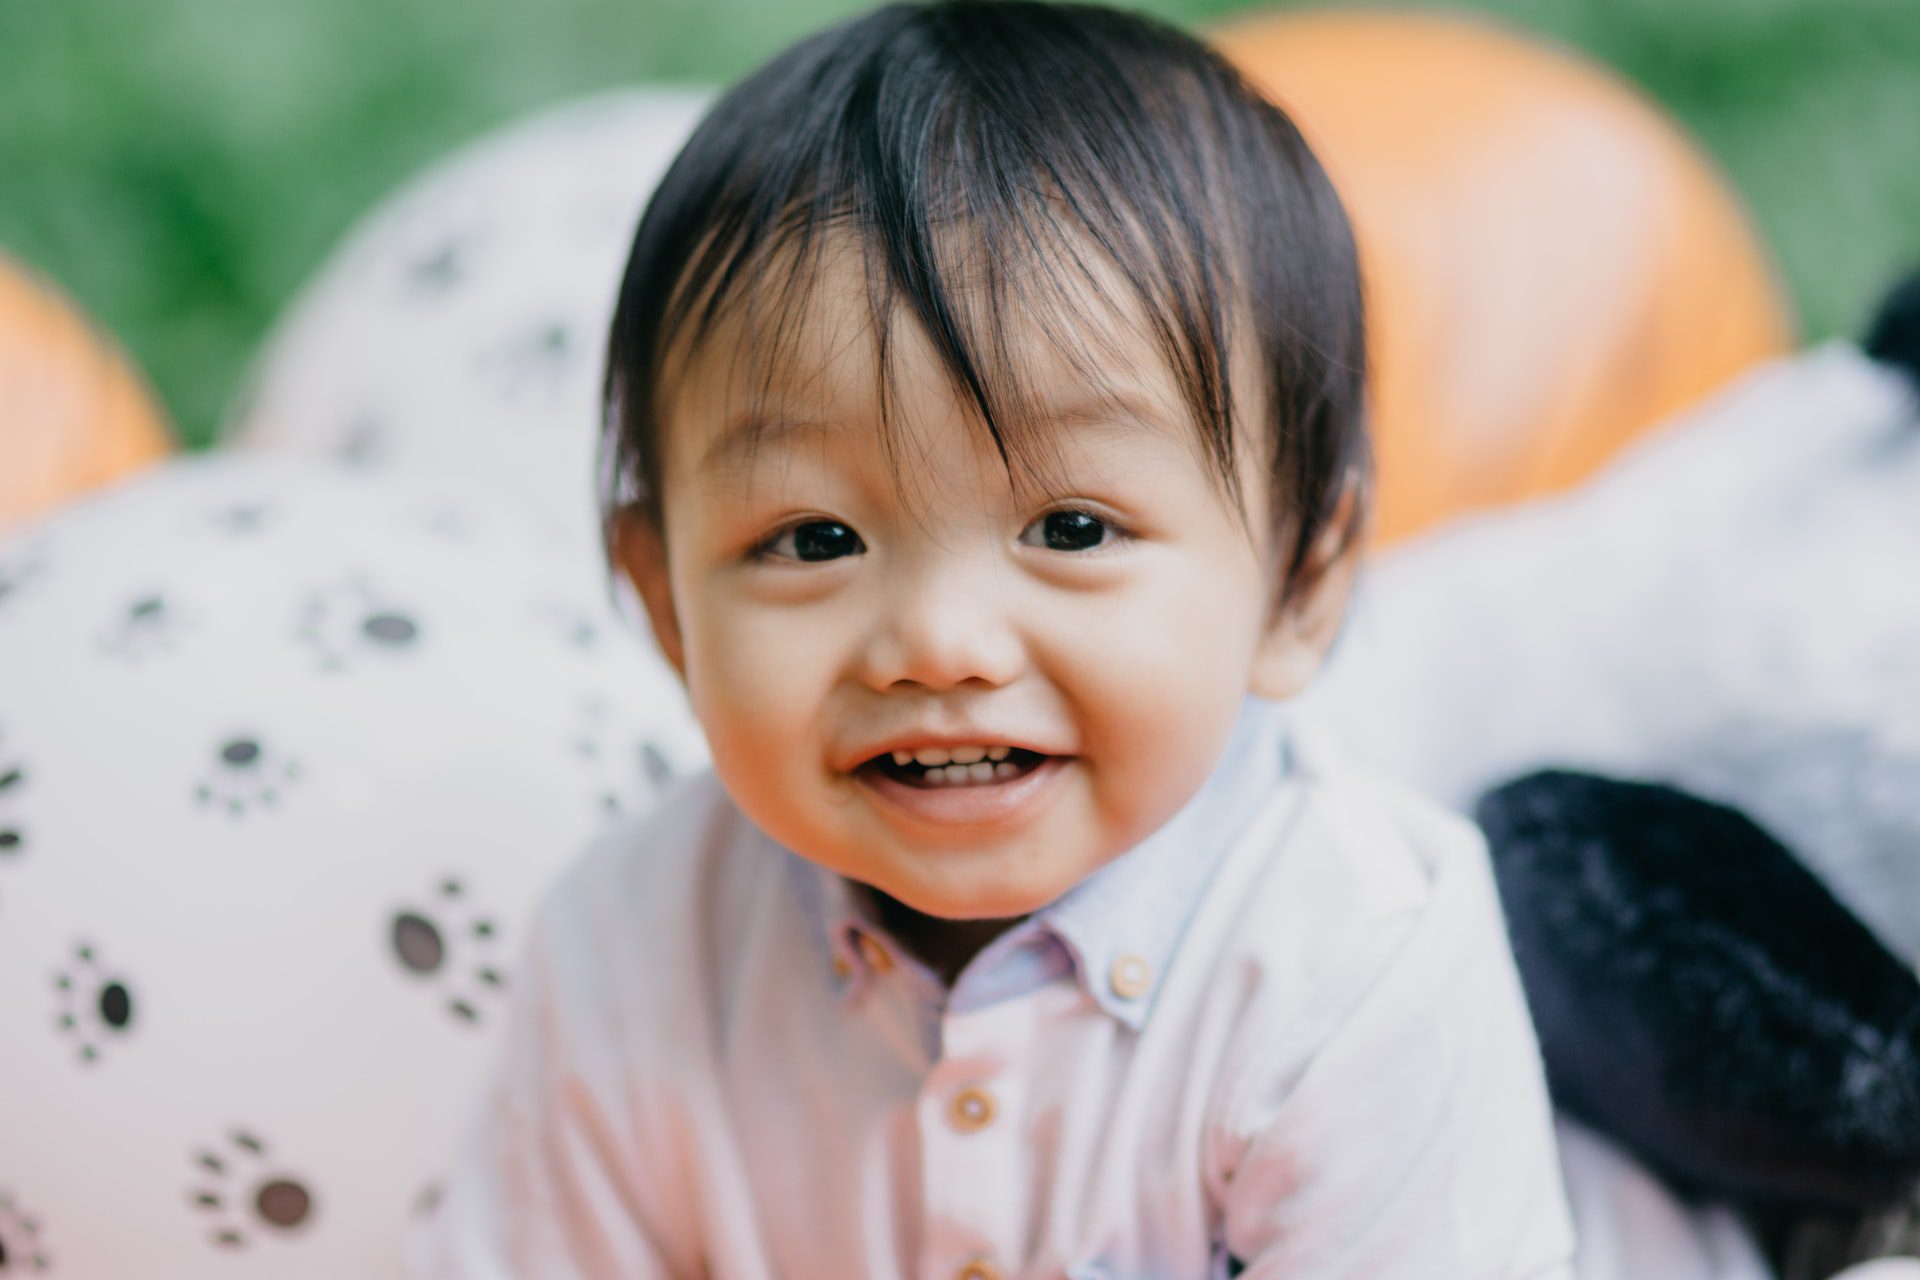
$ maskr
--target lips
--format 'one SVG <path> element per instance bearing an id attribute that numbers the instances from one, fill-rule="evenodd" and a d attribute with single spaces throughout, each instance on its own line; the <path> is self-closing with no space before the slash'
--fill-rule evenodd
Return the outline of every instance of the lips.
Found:
<path id="1" fill-rule="evenodd" d="M 854 778 L 882 811 L 924 837 L 969 831 L 1007 830 L 1035 819 L 1074 759 L 1068 756 L 1048 755 L 1023 750 L 1026 761 L 1017 773 L 977 782 L 931 784 L 907 780 L 887 756 L 873 759 L 853 771 Z"/>

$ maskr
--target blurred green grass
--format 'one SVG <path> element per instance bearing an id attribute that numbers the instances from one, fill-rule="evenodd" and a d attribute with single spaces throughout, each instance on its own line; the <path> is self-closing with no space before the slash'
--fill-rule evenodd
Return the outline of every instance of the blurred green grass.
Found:
<path id="1" fill-rule="evenodd" d="M 868 6 L 851 0 L 473 0 L 460 4 L 401 4 L 386 0 L 0 0 L 0 248 L 58 282 L 133 352 L 191 446 L 206 445 L 267 326 L 356 218 L 385 193 L 462 141 L 542 105 L 591 90 L 642 81 L 725 82 L 810 29 Z M 1481 10 L 1595 55 L 1660 100 L 1701 140 L 1748 202 L 1781 264 L 1808 340 L 1855 331 L 1888 281 L 1920 257 L 1920 0 L 1484 0 L 1444 7 Z M 1191 25 L 1248 10 L 1231 0 L 1156 0 L 1137 6 Z"/>

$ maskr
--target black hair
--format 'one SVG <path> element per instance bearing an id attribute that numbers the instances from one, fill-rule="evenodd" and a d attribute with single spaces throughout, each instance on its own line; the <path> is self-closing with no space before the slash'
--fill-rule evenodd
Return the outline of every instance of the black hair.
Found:
<path id="1" fill-rule="evenodd" d="M 827 232 L 850 229 L 864 257 L 885 412 L 890 326 L 897 306 L 921 326 L 1009 469 L 1044 480 L 1050 437 L 1023 412 L 1021 361 L 992 320 L 1017 305 L 1040 318 L 1076 370 L 1097 377 L 1097 364 L 1055 324 L 1068 288 L 1102 290 L 1090 252 L 1115 268 L 1174 375 L 1217 482 L 1245 518 L 1235 463 L 1236 438 L 1268 449 L 1275 547 L 1284 549 L 1275 603 L 1283 602 L 1352 488 L 1341 542 L 1351 543 L 1363 521 L 1370 462 L 1365 426 L 1363 311 L 1351 231 L 1329 180 L 1293 125 L 1212 49 L 1156 20 L 1102 7 L 1023 0 L 944 0 L 887 6 L 814 36 L 783 52 L 720 98 L 663 178 L 638 227 L 610 331 L 600 481 L 602 523 L 611 549 L 621 520 L 635 513 L 661 527 L 659 420 L 676 351 L 691 353 L 750 291 L 755 340 L 777 351 L 801 322 Z M 1266 430 L 1237 433 L 1235 354 L 1251 358 Z"/>

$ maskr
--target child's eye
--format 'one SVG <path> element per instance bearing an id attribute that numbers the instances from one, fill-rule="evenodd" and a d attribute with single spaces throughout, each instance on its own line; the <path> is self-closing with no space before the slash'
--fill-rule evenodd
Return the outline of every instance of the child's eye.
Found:
<path id="1" fill-rule="evenodd" d="M 861 553 L 867 550 L 858 534 L 841 522 L 826 520 L 813 520 L 790 526 L 756 548 L 756 555 L 810 562 L 824 561 Z"/>
<path id="2" fill-rule="evenodd" d="M 1069 509 L 1050 512 L 1031 524 L 1021 534 L 1020 541 L 1029 545 L 1040 545 L 1052 550 L 1073 552 L 1097 549 L 1115 543 L 1122 535 L 1119 529 L 1089 512 Z"/>

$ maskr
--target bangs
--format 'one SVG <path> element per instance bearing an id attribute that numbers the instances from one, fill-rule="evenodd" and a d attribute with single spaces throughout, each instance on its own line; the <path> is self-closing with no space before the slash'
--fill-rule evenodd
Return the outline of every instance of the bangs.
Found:
<path id="1" fill-rule="evenodd" d="M 1361 345 L 1353 250 L 1336 197 L 1290 124 L 1193 39 L 1132 14 L 1011 0 L 886 8 L 797 45 L 730 92 L 694 134 L 658 189 L 637 232 L 610 338 L 601 503 L 606 516 L 636 508 L 658 523 L 662 382 L 731 322 L 766 379 L 788 359 L 832 254 L 854 249 L 864 283 L 888 461 L 901 471 L 890 411 L 896 324 L 917 324 L 1014 480 L 1052 490 L 1060 441 L 1040 412 L 1042 367 L 1069 370 L 1077 398 L 1107 399 L 1119 342 L 1146 339 L 1171 374 L 1202 454 L 1226 499 L 1245 517 L 1235 447 L 1265 446 L 1274 475 L 1325 470 L 1287 465 L 1331 408 L 1357 418 Z M 1296 532 L 1330 501 L 1326 493 L 1276 493 L 1276 512 Z M 1236 377 L 1260 395 L 1267 431 L 1241 432 Z M 1232 367 L 1242 352 L 1259 370 Z"/>

